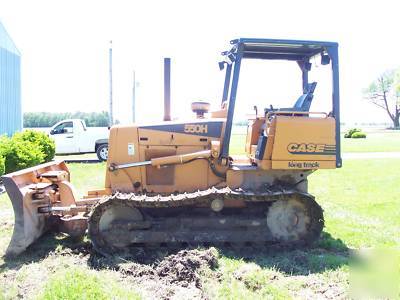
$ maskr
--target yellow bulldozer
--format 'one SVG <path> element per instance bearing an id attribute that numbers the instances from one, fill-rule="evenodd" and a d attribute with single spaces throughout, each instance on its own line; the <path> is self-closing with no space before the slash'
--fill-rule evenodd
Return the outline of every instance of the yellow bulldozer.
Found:
<path id="1" fill-rule="evenodd" d="M 70 181 L 70 172 L 63 161 L 51 162 L 3 176 L 3 181 L 15 212 L 15 224 L 12 238 L 7 250 L 8 255 L 18 255 L 48 230 L 56 230 L 78 237 L 87 234 L 95 250 L 106 255 L 137 245 L 183 244 L 260 243 L 308 244 L 318 239 L 324 226 L 323 211 L 312 195 L 308 194 L 307 177 L 317 169 L 332 169 L 341 167 L 340 143 L 338 44 L 333 42 L 240 38 L 230 42 L 229 50 L 222 53 L 223 60 L 219 64 L 221 70 L 226 70 L 220 110 L 211 111 L 208 102 L 192 102 L 192 109 L 197 117 L 187 121 L 170 121 L 169 85 L 165 85 L 165 121 L 154 124 L 115 125 L 110 129 L 108 158 L 105 174 L 105 185 L 103 189 L 90 191 L 80 199 Z M 235 158 L 228 154 L 241 64 L 248 59 L 294 61 L 299 67 L 302 78 L 302 91 L 292 107 L 266 109 L 249 120 L 245 145 L 246 156 Z M 320 59 L 322 65 L 330 65 L 332 76 L 332 109 L 327 112 L 310 111 L 316 82 L 309 83 L 308 76 L 312 66 L 311 60 Z M 169 82 L 168 66 L 165 70 L 165 81 Z"/>

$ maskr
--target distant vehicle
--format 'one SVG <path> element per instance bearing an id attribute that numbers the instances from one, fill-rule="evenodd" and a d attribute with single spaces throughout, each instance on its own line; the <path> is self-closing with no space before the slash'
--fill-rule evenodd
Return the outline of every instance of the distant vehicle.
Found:
<path id="1" fill-rule="evenodd" d="M 49 133 L 50 137 L 55 141 L 56 149 L 56 154 L 96 153 L 99 160 L 102 161 L 106 161 L 108 157 L 108 145 L 109 129 L 105 127 L 87 127 L 84 120 L 78 119 L 66 119 L 55 124 L 51 129 Z"/>

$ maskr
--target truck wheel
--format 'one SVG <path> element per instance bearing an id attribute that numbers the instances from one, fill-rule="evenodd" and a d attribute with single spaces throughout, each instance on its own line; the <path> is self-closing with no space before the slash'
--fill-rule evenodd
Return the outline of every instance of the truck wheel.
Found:
<path id="1" fill-rule="evenodd" d="M 108 144 L 103 144 L 99 145 L 96 152 L 97 156 L 100 161 L 106 161 L 108 157 Z"/>

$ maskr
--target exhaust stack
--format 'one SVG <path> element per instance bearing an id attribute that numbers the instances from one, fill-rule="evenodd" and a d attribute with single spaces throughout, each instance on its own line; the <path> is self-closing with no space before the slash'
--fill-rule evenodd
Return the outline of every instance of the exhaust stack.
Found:
<path id="1" fill-rule="evenodd" d="M 171 108 L 170 101 L 171 103 L 170 94 L 171 90 L 170 87 L 170 83 L 171 63 L 171 59 L 169 58 L 164 58 L 164 121 L 170 121 L 171 119 Z"/>

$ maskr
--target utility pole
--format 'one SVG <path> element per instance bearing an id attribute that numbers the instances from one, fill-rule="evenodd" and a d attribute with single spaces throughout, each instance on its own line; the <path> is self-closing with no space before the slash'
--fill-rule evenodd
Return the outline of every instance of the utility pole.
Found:
<path id="1" fill-rule="evenodd" d="M 171 75 L 171 58 L 164 58 L 164 121 L 170 121 L 171 119 L 171 85 L 170 81 Z"/>
<path id="2" fill-rule="evenodd" d="M 136 92 L 136 85 L 135 74 L 135 70 L 133 70 L 133 79 L 132 96 L 132 122 L 135 123 L 135 112 Z"/>
<path id="3" fill-rule="evenodd" d="M 113 95 L 112 76 L 112 41 L 110 41 L 109 54 L 109 124 L 110 128 L 114 123 L 113 116 Z"/>

